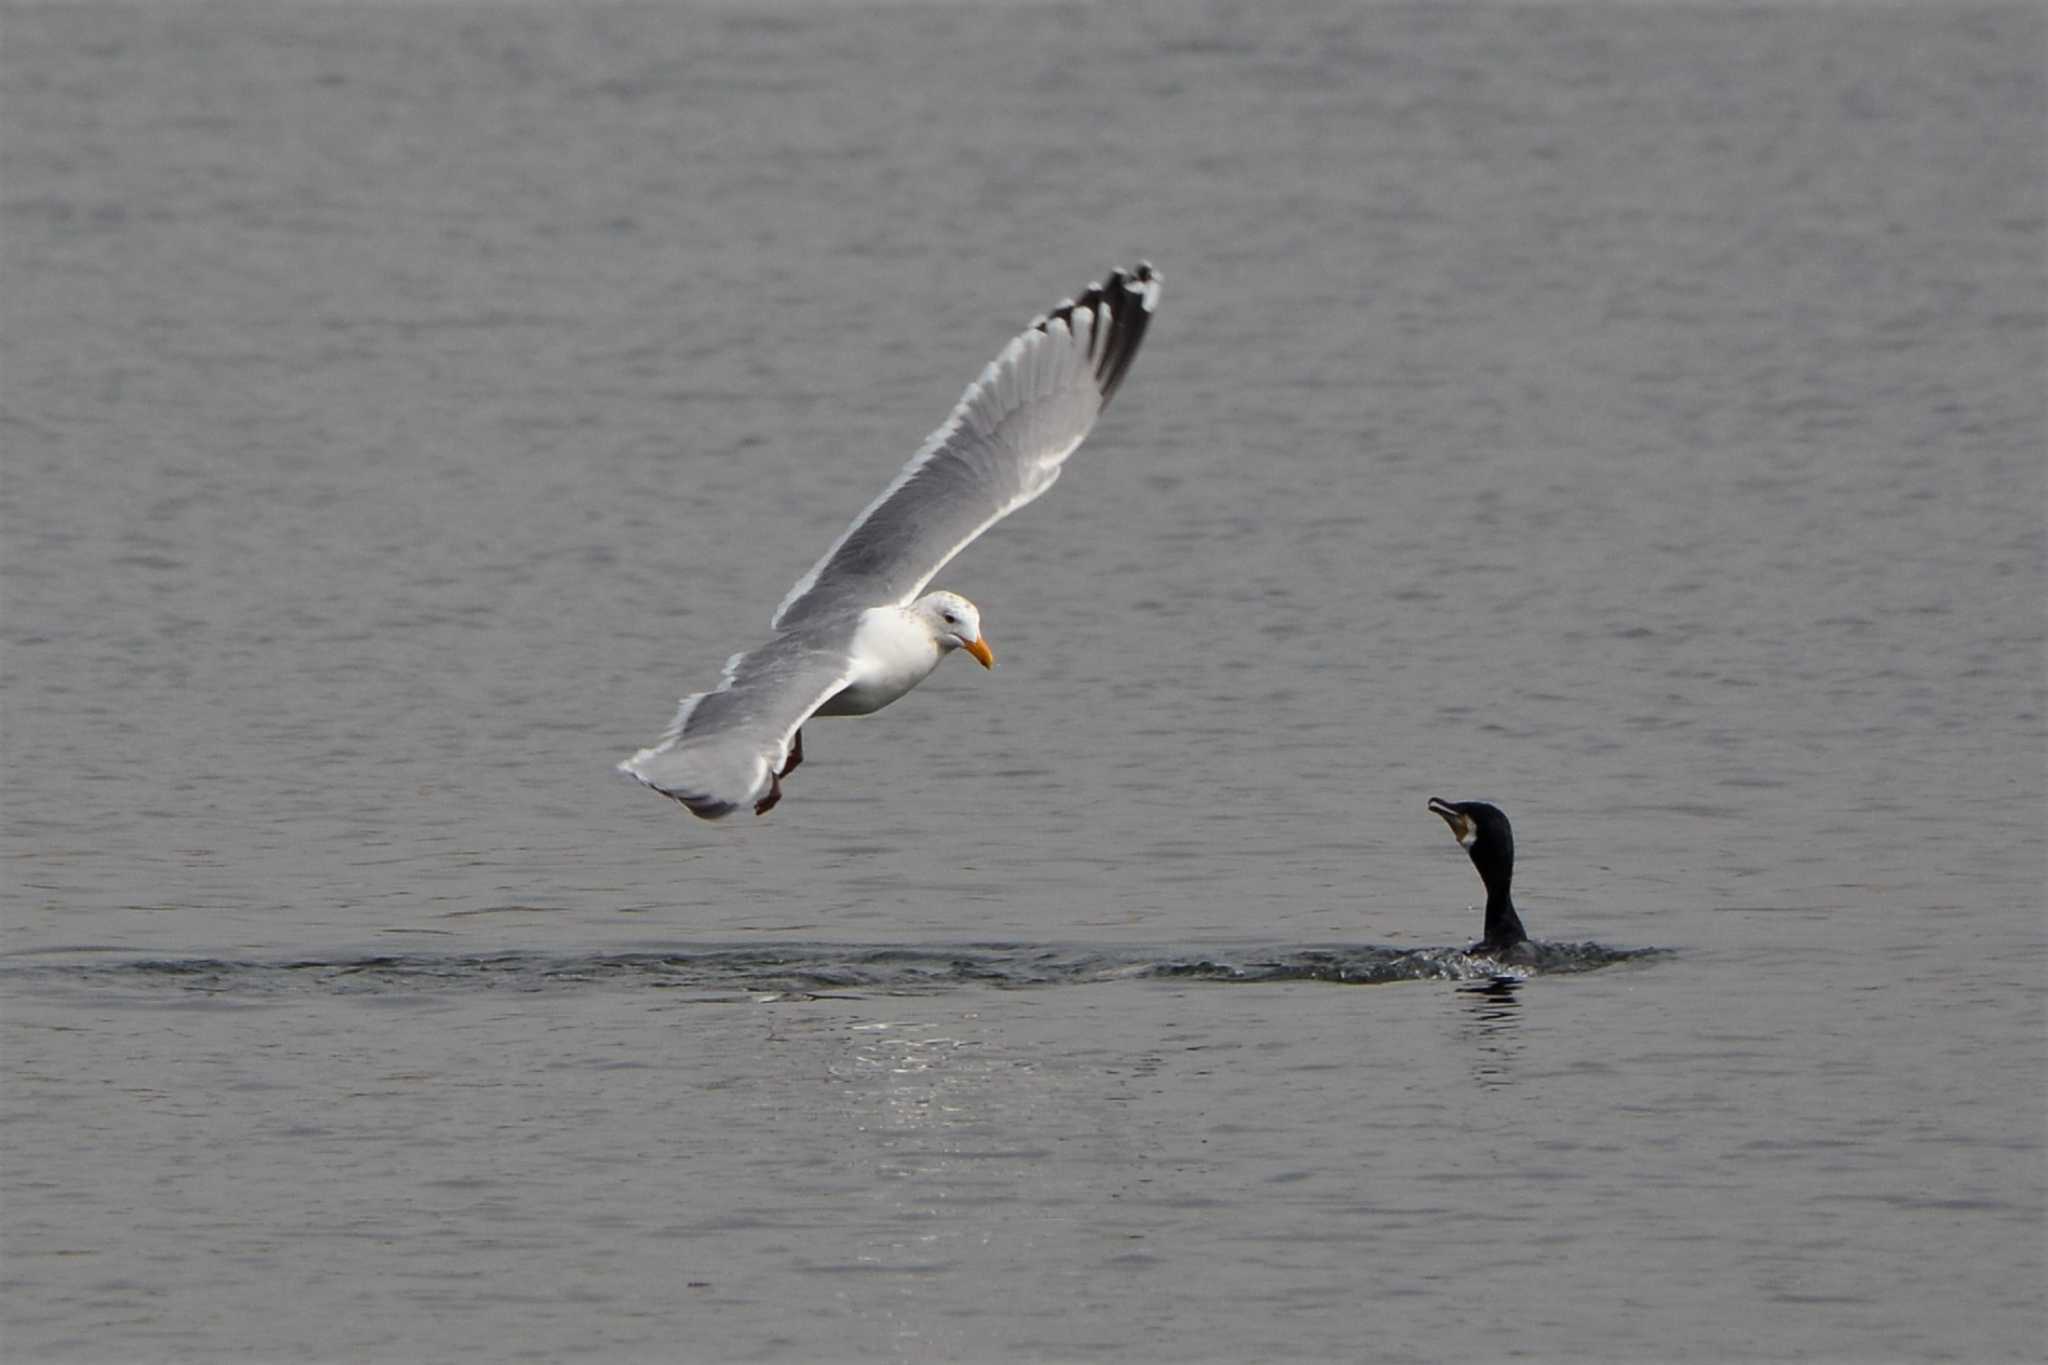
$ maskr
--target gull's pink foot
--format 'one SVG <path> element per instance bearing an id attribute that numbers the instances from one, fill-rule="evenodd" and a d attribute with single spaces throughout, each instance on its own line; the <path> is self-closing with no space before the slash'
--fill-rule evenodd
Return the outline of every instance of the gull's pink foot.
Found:
<path id="1" fill-rule="evenodd" d="M 791 749 L 782 768 L 771 776 L 771 791 L 755 805 L 756 816 L 764 815 L 778 803 L 782 796 L 780 780 L 794 771 L 803 760 L 801 733 L 799 729 L 793 738 Z"/>

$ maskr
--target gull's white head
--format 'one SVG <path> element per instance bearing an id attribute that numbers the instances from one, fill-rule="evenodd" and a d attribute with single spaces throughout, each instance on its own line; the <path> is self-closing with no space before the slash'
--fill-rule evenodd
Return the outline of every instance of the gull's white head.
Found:
<path id="1" fill-rule="evenodd" d="M 927 622 L 942 652 L 964 649 L 986 668 L 993 668 L 994 654 L 982 637 L 978 608 L 966 598 L 948 591 L 938 591 L 923 596 L 911 605 L 911 611 Z"/>

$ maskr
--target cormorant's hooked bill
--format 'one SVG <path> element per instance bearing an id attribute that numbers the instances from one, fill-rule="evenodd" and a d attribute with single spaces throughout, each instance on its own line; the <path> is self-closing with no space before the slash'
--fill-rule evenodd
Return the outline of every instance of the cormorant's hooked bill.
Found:
<path id="1" fill-rule="evenodd" d="M 1525 957 L 1530 953 L 1527 935 L 1513 905 L 1510 892 L 1515 848 L 1509 819 L 1499 808 L 1484 802 L 1453 802 L 1431 797 L 1427 807 L 1446 821 L 1459 844 L 1465 848 L 1488 891 L 1483 939 L 1467 951 L 1496 958 Z"/>

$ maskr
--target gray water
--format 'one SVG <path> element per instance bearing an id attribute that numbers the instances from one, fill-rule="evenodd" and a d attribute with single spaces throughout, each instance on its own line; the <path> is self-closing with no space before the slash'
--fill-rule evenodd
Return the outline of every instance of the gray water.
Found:
<path id="1" fill-rule="evenodd" d="M 2044 1340 L 2048 743 L 2044 738 L 2044 11 L 2036 5 L 361 4 L 79 0 L 0 11 L 5 861 L 0 1343 L 13 1360 L 2023 1358 Z M 706 826 L 610 771 L 717 670 L 1016 328 L 1108 267 L 1146 255 L 1166 274 L 1162 311 L 1118 401 L 1055 491 L 977 543 L 938 580 L 980 603 L 998 670 L 951 664 L 892 710 L 807 730 L 807 763 L 772 816 Z M 1480 886 L 1426 798 L 1491 798 L 1516 821 L 1519 905 L 1546 954 L 1528 970 L 1467 958 Z"/>

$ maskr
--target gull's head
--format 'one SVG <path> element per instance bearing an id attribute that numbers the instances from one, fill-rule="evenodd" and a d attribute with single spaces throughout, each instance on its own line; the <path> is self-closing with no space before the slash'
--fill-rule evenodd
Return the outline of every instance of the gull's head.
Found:
<path id="1" fill-rule="evenodd" d="M 928 624 L 942 652 L 964 649 L 986 668 L 992 668 L 994 661 L 993 652 L 982 637 L 978 608 L 966 598 L 951 592 L 939 591 L 925 595 L 913 604 L 911 610 Z"/>

